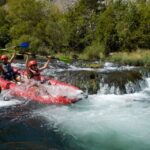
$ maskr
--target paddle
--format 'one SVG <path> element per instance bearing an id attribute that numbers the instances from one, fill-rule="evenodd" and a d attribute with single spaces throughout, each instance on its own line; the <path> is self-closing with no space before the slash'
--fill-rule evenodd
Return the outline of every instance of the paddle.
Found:
<path id="1" fill-rule="evenodd" d="M 36 58 L 36 56 L 41 58 L 42 56 L 42 58 L 44 57 L 48 58 L 47 59 L 49 58 L 54 59 L 58 59 L 58 58 L 51 56 L 46 55 L 46 56 L 45 55 L 41 55 L 33 53 L 28 52 L 19 53 L 22 55 L 29 55 L 33 57 L 34 58 Z"/>
<path id="2" fill-rule="evenodd" d="M 25 49 L 29 48 L 29 43 L 27 42 L 23 42 L 19 44 L 20 45 L 10 47 L 8 48 L 0 49 L 1 52 L 1 50 L 4 51 L 2 50 L 7 51 L 12 51 L 12 48 L 18 48 L 16 47 Z"/>
<path id="3" fill-rule="evenodd" d="M 71 63 L 72 61 L 70 58 L 62 56 L 60 57 L 51 56 L 51 59 L 56 60 L 63 61 L 61 62 L 67 63 Z M 40 57 L 42 56 L 37 54 L 36 54 L 32 53 L 34 54 L 29 54 L 33 56 L 33 57 L 38 56 L 36 57 Z M 45 57 L 48 58 L 50 56 L 44 55 L 41 57 Z"/>
<path id="4" fill-rule="evenodd" d="M 28 42 L 24 42 L 20 44 L 19 47 L 21 48 L 25 48 L 25 49 L 29 48 L 29 43 Z"/>
<path id="5" fill-rule="evenodd" d="M 66 63 L 71 63 L 72 60 L 68 57 L 64 57 L 64 56 L 57 58 L 59 57 L 53 57 L 55 56 L 51 57 L 51 59 L 56 59 L 62 61 Z M 22 43 L 18 46 L 24 49 L 28 48 L 29 47 L 29 43 L 28 42 L 24 42 Z M 22 54 L 27 54 L 32 56 L 34 57 L 38 56 L 36 57 L 41 57 L 41 55 L 33 53 L 23 52 L 19 53 Z M 47 55 L 46 54 L 46 56 L 47 56 Z"/>
<path id="6" fill-rule="evenodd" d="M 38 56 L 36 57 L 40 57 L 42 56 L 34 53 L 30 53 L 30 54 L 28 52 L 24 51 L 29 48 L 29 42 L 23 42 L 18 45 L 16 46 L 15 47 L 20 48 L 21 48 L 21 49 L 17 55 L 19 55 L 28 54 L 34 56 L 32 57 Z M 52 56 L 54 57 L 51 57 L 51 59 L 54 59 L 62 61 L 66 63 L 71 63 L 72 62 L 72 58 L 71 60 L 70 58 L 66 56 L 62 56 L 56 57 Z M 9 47 L 10 48 L 0 49 L 0 51 L 14 51 L 11 49 L 12 47 Z M 13 45 L 13 49 L 14 47 Z"/>

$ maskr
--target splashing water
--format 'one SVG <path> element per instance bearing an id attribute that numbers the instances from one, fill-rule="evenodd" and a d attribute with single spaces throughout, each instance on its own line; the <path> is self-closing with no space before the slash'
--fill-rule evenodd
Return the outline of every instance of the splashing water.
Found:
<path id="1" fill-rule="evenodd" d="M 40 116 L 46 119 L 46 125 L 47 130 L 52 129 L 61 138 L 57 139 L 62 141 L 63 145 L 59 150 L 149 150 L 150 148 L 150 111 L 150 78 L 147 78 L 147 88 L 144 88 L 141 92 L 130 94 L 119 95 L 99 93 L 95 95 L 89 95 L 88 99 L 85 99 L 75 104 L 68 106 L 56 106 L 54 105 L 31 110 L 34 117 Z M 6 93 L 2 93 L 0 100 L 0 107 L 16 105 L 23 102 L 16 99 L 12 99 L 8 101 L 4 101 L 3 97 Z M 49 87 L 52 93 L 57 93 L 57 90 L 52 87 Z M 47 135 L 46 133 L 45 141 L 51 136 L 51 134 Z M 68 94 L 68 90 L 60 92 Z M 60 89 L 60 87 L 57 88 Z"/>
<path id="2" fill-rule="evenodd" d="M 97 150 L 101 149 L 104 150 L 117 150 L 115 149 L 124 150 L 130 149 L 133 150 L 150 150 L 150 144 L 149 142 L 150 138 L 150 82 L 150 78 L 146 80 L 148 81 L 148 86 L 149 87 L 138 93 L 121 95 L 115 95 L 111 94 L 107 95 L 90 95 L 88 99 L 81 101 L 75 105 L 70 106 L 72 107 L 65 106 L 59 107 L 53 106 L 34 111 L 34 115 L 40 115 L 44 117 L 48 120 L 50 125 L 53 125 L 57 132 L 61 133 L 63 136 L 63 140 L 69 142 L 69 149 L 74 149 Z"/>

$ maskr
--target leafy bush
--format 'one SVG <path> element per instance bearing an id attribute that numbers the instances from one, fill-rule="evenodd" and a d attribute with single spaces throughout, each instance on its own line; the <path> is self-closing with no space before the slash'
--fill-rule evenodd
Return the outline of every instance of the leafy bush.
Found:
<path id="1" fill-rule="evenodd" d="M 83 59 L 95 60 L 96 59 L 103 59 L 104 57 L 103 52 L 104 54 L 104 47 L 101 43 L 95 42 L 93 42 L 91 46 L 86 47 L 86 48 L 81 56 Z"/>

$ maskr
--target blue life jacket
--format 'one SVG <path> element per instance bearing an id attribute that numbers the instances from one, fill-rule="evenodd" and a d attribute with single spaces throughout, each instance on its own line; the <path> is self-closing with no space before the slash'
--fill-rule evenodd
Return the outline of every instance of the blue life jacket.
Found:
<path id="1" fill-rule="evenodd" d="M 3 62 L 2 66 L 3 70 L 3 75 L 4 79 L 10 80 L 15 79 L 15 76 L 16 74 L 13 69 L 10 63 L 4 64 Z"/>

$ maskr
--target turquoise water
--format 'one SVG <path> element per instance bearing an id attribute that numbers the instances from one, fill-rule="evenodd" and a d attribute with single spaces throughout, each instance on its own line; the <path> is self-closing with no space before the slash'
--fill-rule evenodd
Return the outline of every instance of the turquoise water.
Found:
<path id="1" fill-rule="evenodd" d="M 33 104 L 23 101 L 13 99 L 9 101 L 3 101 L 1 96 L 0 105 L 0 112 L 1 116 L 0 125 L 0 150 L 7 149 L 19 149 L 24 150 L 28 149 L 55 150 L 150 150 L 150 89 L 150 78 L 147 78 L 148 87 L 142 91 L 138 93 L 121 95 L 116 95 L 110 94 L 106 95 L 100 94 L 93 95 L 89 95 L 88 99 L 85 99 L 75 104 L 68 106 L 44 106 Z"/>

